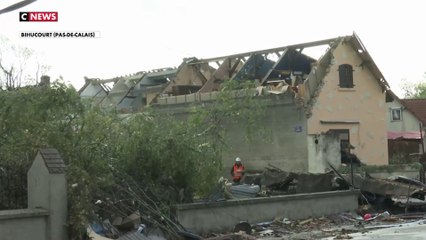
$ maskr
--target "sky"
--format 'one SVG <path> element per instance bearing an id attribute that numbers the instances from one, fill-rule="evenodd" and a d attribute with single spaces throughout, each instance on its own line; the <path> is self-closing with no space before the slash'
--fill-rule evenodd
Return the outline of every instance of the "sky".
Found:
<path id="1" fill-rule="evenodd" d="M 423 80 L 426 69 L 426 35 L 424 24 L 426 24 L 425 3 L 419 0 L 396 0 L 382 1 L 360 0 L 353 1 L 335 0 L 300 0 L 296 1 L 274 0 L 253 1 L 247 0 L 125 0 L 116 1 L 95 0 L 39 0 L 18 10 L 0 15 L 0 35 L 9 39 L 12 43 L 33 49 L 42 63 L 51 66 L 48 74 L 54 79 L 60 75 L 78 90 L 84 83 L 84 77 L 105 79 L 152 69 L 167 67 L 178 67 L 184 57 L 207 58 L 308 42 L 348 35 L 356 32 L 395 93 L 402 98 L 402 79 L 412 83 Z M 21 32 L 48 32 L 96 32 L 96 38 L 24 38 L 20 36 Z M 58 12 L 58 22 L 19 22 L 19 12 L 46 12 L 48 11 Z M 21 0 L 1 0 L 0 9 L 8 6 Z"/>

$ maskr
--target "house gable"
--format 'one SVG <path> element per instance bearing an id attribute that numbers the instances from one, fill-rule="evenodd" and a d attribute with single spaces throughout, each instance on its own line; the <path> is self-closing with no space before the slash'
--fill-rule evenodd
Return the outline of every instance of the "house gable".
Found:
<path id="1" fill-rule="evenodd" d="M 426 126 L 426 99 L 402 99 L 401 102 L 404 106 L 422 122 L 423 126 Z"/>
<path id="2" fill-rule="evenodd" d="M 388 125 L 388 131 L 395 132 L 405 132 L 410 131 L 415 132 L 419 132 L 419 124 L 423 122 L 421 120 L 418 116 L 414 110 L 417 110 L 417 108 L 410 105 L 409 101 L 411 102 L 412 100 L 400 99 L 394 94 L 391 92 L 393 98 L 393 102 L 388 102 L 387 107 L 388 105 L 388 113 L 387 117 Z M 396 113 L 399 114 L 397 119 L 392 115 Z M 426 100 L 424 107 L 426 110 Z M 420 111 L 422 110 L 420 107 Z"/>
<path id="3" fill-rule="evenodd" d="M 332 52 L 332 57 L 326 71 L 327 72 L 317 90 L 316 96 L 313 96 L 312 115 L 308 120 L 308 134 L 313 136 L 327 133 L 331 130 L 347 130 L 349 134 L 348 138 L 351 145 L 355 146 L 354 152 L 363 162 L 371 164 L 387 164 L 387 146 L 386 125 L 387 107 L 385 101 L 385 96 L 386 84 L 383 77 L 378 78 L 379 71 L 373 70 L 374 62 L 365 63 L 366 57 L 362 57 L 361 54 L 368 54 L 364 48 L 361 52 L 355 48 L 353 42 L 355 37 L 351 36 L 343 39 Z M 353 87 L 342 87 L 339 71 L 339 67 L 343 65 L 352 67 L 352 72 Z"/>
<path id="4" fill-rule="evenodd" d="M 99 84 L 91 80 L 87 80 L 86 84 L 80 89 L 79 93 L 82 98 L 87 98 L 99 96 L 103 96 L 107 94 L 107 92 L 105 88 L 104 88 Z"/>

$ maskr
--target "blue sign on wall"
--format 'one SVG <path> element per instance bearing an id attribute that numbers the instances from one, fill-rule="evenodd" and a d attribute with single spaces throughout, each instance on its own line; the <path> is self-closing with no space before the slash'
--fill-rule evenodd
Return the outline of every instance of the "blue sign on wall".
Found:
<path id="1" fill-rule="evenodd" d="M 294 126 L 294 132 L 303 132 L 303 127 L 301 125 L 298 125 Z"/>

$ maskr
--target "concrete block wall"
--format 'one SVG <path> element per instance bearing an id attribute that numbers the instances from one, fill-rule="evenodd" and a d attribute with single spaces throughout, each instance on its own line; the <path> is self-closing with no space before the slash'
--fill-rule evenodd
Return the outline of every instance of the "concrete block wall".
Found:
<path id="1" fill-rule="evenodd" d="M 44 240 L 49 239 L 48 237 L 47 224 L 49 213 L 46 209 L 21 209 L 17 210 L 8 210 L 0 211 L 0 240 L 24 240 L 28 239 L 35 240 Z"/>
<path id="2" fill-rule="evenodd" d="M 262 170 L 270 164 L 272 164 L 286 171 L 304 172 L 308 171 L 308 157 L 306 128 L 307 130 L 306 119 L 302 109 L 298 109 L 294 103 L 292 98 L 286 98 L 284 99 L 274 100 L 272 104 L 265 107 L 264 115 L 258 124 L 260 133 L 255 135 L 251 142 L 247 142 L 247 130 L 244 123 L 236 122 L 229 122 L 227 128 L 227 134 L 230 150 L 224 156 L 224 164 L 226 170 L 232 166 L 234 160 L 237 156 L 241 158 L 247 170 Z"/>
<path id="3" fill-rule="evenodd" d="M 318 217 L 331 214 L 334 214 L 346 211 L 355 210 L 358 206 L 358 200 L 359 190 L 350 190 L 348 191 L 339 191 L 279 196 L 260 198 L 230 200 L 221 202 L 201 203 L 185 204 L 177 206 L 177 214 L 179 222 L 187 229 L 200 234 L 211 232 L 218 232 L 231 231 L 236 224 L 242 221 L 247 221 L 251 224 L 274 220 L 276 218 L 287 218 L 291 220 L 296 220 L 311 217 Z"/>
<path id="4" fill-rule="evenodd" d="M 308 171 L 307 130 L 307 121 L 303 109 L 297 107 L 291 94 L 284 94 L 280 95 L 272 95 L 258 98 L 265 111 L 263 116 L 258 123 L 259 129 L 264 134 L 258 134 L 253 138 L 251 142 L 247 142 L 247 130 L 246 125 L 242 122 L 236 122 L 231 119 L 224 125 L 227 132 L 227 142 L 229 146 L 229 151 L 223 155 L 224 163 L 224 176 L 229 178 L 229 169 L 237 156 L 241 158 L 247 170 L 263 170 L 268 164 L 272 164 L 287 171 L 304 172 Z M 161 104 L 153 106 L 159 111 L 175 114 L 176 118 L 180 120 L 185 120 L 188 115 L 192 104 L 172 104 L 162 105 Z M 202 95 L 208 96 L 209 92 Z M 208 100 L 204 103 L 208 104 Z"/>

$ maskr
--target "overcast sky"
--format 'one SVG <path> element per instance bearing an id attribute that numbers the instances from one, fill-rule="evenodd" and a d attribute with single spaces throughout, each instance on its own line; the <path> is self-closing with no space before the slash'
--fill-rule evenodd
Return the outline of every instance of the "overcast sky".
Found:
<path id="1" fill-rule="evenodd" d="M 96 0 L 39 0 L 19 10 L 0 15 L 0 34 L 8 38 L 15 44 L 29 47 L 37 51 L 44 63 L 53 66 L 49 74 L 54 78 L 61 75 L 78 89 L 84 84 L 84 76 L 91 77 L 108 78 L 156 68 L 178 66 L 184 57 L 206 58 L 320 40 L 357 33 L 372 57 L 395 92 L 402 97 L 400 89 L 402 78 L 412 82 L 420 81 L 426 71 L 426 9 L 423 1 L 376 1 L 358 0 L 354 1 L 302 0 L 295 1 L 273 0 L 254 1 L 248 0 L 122 0 L 118 1 Z M 101 33 L 99 38 L 72 39 L 45 38 L 20 38 L 21 31 L 95 31 Z M 19 11 L 58 11 L 59 22 L 19 22 Z M 0 8 L 3 8 L 21 0 L 1 0 Z"/>

